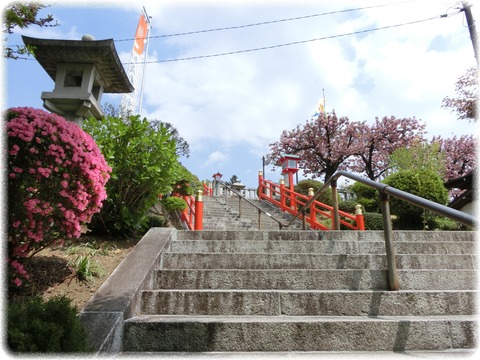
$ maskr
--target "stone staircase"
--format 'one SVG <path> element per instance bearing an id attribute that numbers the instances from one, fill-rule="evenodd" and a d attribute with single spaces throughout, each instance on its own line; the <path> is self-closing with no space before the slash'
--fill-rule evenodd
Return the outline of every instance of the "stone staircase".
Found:
<path id="1" fill-rule="evenodd" d="M 160 352 L 313 352 L 409 352 L 426 351 L 446 353 L 472 352 L 477 343 L 475 306 L 477 257 L 475 253 L 474 232 L 438 232 L 396 231 L 394 238 L 397 254 L 400 291 L 392 292 L 388 290 L 383 232 L 375 231 L 179 231 L 175 233 L 155 272 L 152 289 L 140 291 L 138 311 L 123 323 L 123 353 Z"/>
<path id="2" fill-rule="evenodd" d="M 204 197 L 203 230 L 258 230 L 258 210 L 243 200 L 240 206 L 240 214 L 239 211 L 239 200 L 237 196 L 230 196 L 226 197 L 223 196 L 219 197 Z M 289 222 L 292 217 L 289 213 L 284 213 L 266 201 L 260 200 L 249 199 L 249 201 L 255 204 L 285 224 Z M 262 213 L 260 221 L 261 230 L 279 230 L 279 224 L 270 217 Z M 301 229 L 302 226 L 301 221 L 298 221 L 289 228 L 293 229 Z"/>

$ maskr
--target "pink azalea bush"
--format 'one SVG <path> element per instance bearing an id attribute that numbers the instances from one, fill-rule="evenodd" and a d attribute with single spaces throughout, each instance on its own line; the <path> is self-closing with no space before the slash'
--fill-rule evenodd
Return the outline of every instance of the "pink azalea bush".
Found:
<path id="1" fill-rule="evenodd" d="M 6 113 L 8 142 L 8 259 L 10 269 L 10 278 L 16 286 L 21 286 L 23 280 L 28 279 L 28 275 L 23 266 L 25 259 L 46 246 L 56 241 L 62 242 L 68 238 L 78 238 L 81 234 L 81 226 L 90 222 L 93 215 L 101 209 L 103 200 L 107 197 L 105 186 L 109 178 L 111 170 L 93 139 L 77 125 L 57 115 L 38 109 L 24 107 L 8 109 Z"/>

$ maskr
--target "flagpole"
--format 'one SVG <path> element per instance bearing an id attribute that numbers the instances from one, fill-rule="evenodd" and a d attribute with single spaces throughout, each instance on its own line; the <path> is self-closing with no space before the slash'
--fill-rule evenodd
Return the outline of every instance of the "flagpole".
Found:
<path id="1" fill-rule="evenodd" d="M 150 19 L 152 18 L 147 15 L 147 13 L 145 7 L 143 7 L 143 16 L 144 16 L 147 23 L 147 34 L 145 47 L 145 51 L 143 64 L 143 68 L 141 84 L 140 90 L 139 101 L 138 111 L 137 114 L 141 114 L 142 110 L 143 95 L 145 79 L 146 69 L 146 64 L 148 53 L 149 39 L 151 24 Z"/>
<path id="2" fill-rule="evenodd" d="M 327 117 L 326 113 L 327 115 L 326 110 L 326 102 L 324 89 L 322 89 L 323 97 L 323 105 L 325 117 L 326 115 Z"/>

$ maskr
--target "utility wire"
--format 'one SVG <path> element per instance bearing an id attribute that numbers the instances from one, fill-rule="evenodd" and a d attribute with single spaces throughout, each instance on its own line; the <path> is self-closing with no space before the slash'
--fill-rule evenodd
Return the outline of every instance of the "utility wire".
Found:
<path id="1" fill-rule="evenodd" d="M 142 64 L 155 63 L 162 63 L 192 60 L 206 58 L 218 57 L 236 54 L 260 51 L 265 50 L 289 46 L 324 40 L 343 37 L 393 28 L 415 24 L 429 21 L 441 18 L 445 18 L 450 16 L 459 14 L 463 10 L 462 9 L 452 14 L 444 14 L 437 16 L 409 22 L 385 26 L 376 28 L 363 30 L 341 34 L 299 41 L 256 48 L 233 51 L 229 52 L 206 55 L 202 55 L 190 57 L 149 61 L 142 62 Z M 343 10 L 327 13 L 322 13 L 325 15 L 335 13 L 365 9 L 375 7 L 387 6 L 392 4 L 386 4 L 382 5 L 378 5 L 369 7 Z M 236 27 L 224 28 L 222 29 L 228 29 L 259 25 L 262 24 L 284 21 L 288 21 L 290 19 L 283 19 L 281 20 L 276 20 L 268 22 L 245 25 Z M 214 29 L 209 30 L 204 30 L 190 33 L 208 32 L 211 31 L 217 31 Z M 300 18 L 319 16 L 322 14 L 316 14 L 314 15 L 308 15 Z M 28 60 L 34 60 L 36 59 L 18 57 L 17 59 Z M 123 65 L 138 64 L 140 63 L 134 63 L 127 62 Z M 116 42 L 121 41 L 132 40 L 134 39 L 126 39 L 122 40 L 115 40 Z M 189 33 L 179 33 L 182 35 L 191 34 Z M 401 3 L 410 2 L 410 1 L 399 2 Z M 166 36 L 175 36 L 173 35 L 163 35 Z M 293 19 L 300 19 L 298 18 L 290 18 Z"/>
<path id="2" fill-rule="evenodd" d="M 413 2 L 416 0 L 408 0 L 394 3 L 375 5 L 364 7 L 355 8 L 333 11 L 321 13 L 289 18 L 254 23 L 241 25 L 200 30 L 161 35 L 151 36 L 150 39 L 190 35 L 204 33 L 220 31 L 240 29 L 271 24 L 283 22 L 299 20 L 317 17 L 337 14 L 357 11 L 375 8 L 390 6 L 407 3 Z M 136 38 L 126 39 L 116 40 L 116 42 L 129 41 L 136 40 Z"/>
<path id="3" fill-rule="evenodd" d="M 375 8 L 377 8 L 413 2 L 417 0 L 408 0 L 394 3 L 375 5 L 364 7 L 355 8 L 333 11 L 290 18 L 281 19 L 261 22 L 243 25 L 234 26 L 193 31 L 152 36 L 149 39 L 162 38 L 190 35 L 204 33 L 219 31 L 232 30 L 277 23 L 291 21 L 323 16 L 357 11 Z M 138 39 L 136 38 L 131 38 L 115 40 L 116 42 L 134 41 Z M 9 45 L 12 46 L 23 46 L 21 45 Z M 28 59 L 26 58 L 18 58 L 21 59 Z"/>
<path id="4" fill-rule="evenodd" d="M 442 15 L 414 21 L 380 27 L 376 28 L 357 31 L 352 32 L 305 40 L 298 41 L 287 43 L 267 46 L 263 47 L 248 49 L 234 51 L 207 55 L 202 55 L 182 58 L 158 60 L 146 61 L 146 63 L 161 63 L 182 61 L 199 59 L 217 57 L 230 55 L 244 53 L 259 51 L 283 47 L 302 44 L 318 41 L 349 36 L 393 28 L 425 22 L 450 16 L 447 14 L 442 14 Z M 125 65 L 134 64 L 138 64 L 136 63 L 124 63 Z M 455 15 L 461 12 L 460 11 L 451 15 Z"/>

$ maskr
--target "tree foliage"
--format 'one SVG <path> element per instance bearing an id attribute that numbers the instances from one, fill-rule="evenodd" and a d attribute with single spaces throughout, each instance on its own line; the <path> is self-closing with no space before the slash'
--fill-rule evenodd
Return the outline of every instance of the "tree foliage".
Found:
<path id="1" fill-rule="evenodd" d="M 322 113 L 315 119 L 307 120 L 304 125 L 299 125 L 291 131 L 283 131 L 279 141 L 270 144 L 270 158 L 278 159 L 282 153 L 291 153 L 301 157 L 300 167 L 304 169 L 304 175 L 310 175 L 314 177 L 324 175 L 325 182 L 338 170 L 348 170 L 359 173 L 363 173 L 373 180 L 381 178 L 389 168 L 390 155 L 397 149 L 409 145 L 423 137 L 425 125 L 414 118 L 405 118 L 397 119 L 393 116 L 389 117 L 377 118 L 371 126 L 363 122 L 350 122 L 347 117 L 339 117 L 334 112 L 326 115 Z"/>
<path id="2" fill-rule="evenodd" d="M 442 205 L 446 205 L 448 197 L 448 190 L 443 186 L 443 181 L 438 173 L 430 170 L 403 170 L 394 173 L 385 179 L 384 183 L 395 188 L 421 197 L 438 203 Z M 390 201 L 391 213 L 398 216 L 398 226 L 404 229 L 421 229 L 423 226 L 423 216 L 424 210 L 401 199 L 393 198 Z"/>
<path id="3" fill-rule="evenodd" d="M 443 179 L 445 176 L 445 154 L 440 151 L 440 143 L 435 141 L 430 143 L 426 142 L 421 142 L 419 141 L 409 147 L 403 147 L 395 150 L 391 156 L 391 167 L 392 171 L 413 170 L 427 170 L 435 172 L 441 175 Z"/>
<path id="4" fill-rule="evenodd" d="M 178 156 L 184 156 L 188 158 L 190 155 L 190 150 L 188 142 L 182 137 L 180 135 L 177 129 L 170 123 L 161 121 L 161 120 L 154 119 L 149 121 L 154 130 L 164 127 L 169 131 L 175 141 L 176 141 L 177 153 Z M 102 111 L 106 117 L 121 118 L 127 122 L 130 117 L 135 115 L 129 110 L 125 108 L 120 105 L 115 105 L 107 102 L 102 105 Z"/>
<path id="5" fill-rule="evenodd" d="M 354 172 L 363 173 L 370 179 L 374 181 L 384 176 L 390 167 L 390 155 L 396 150 L 400 148 L 407 147 L 422 139 L 424 134 L 425 124 L 421 124 L 416 118 L 402 118 L 398 119 L 391 115 L 390 117 L 376 118 L 374 123 L 370 126 L 365 123 L 358 124 L 358 134 L 357 132 L 358 149 L 354 156 L 354 160 L 350 170 Z"/>
<path id="6" fill-rule="evenodd" d="M 294 154 L 301 157 L 299 165 L 304 171 L 304 175 L 310 175 L 314 178 L 323 175 L 325 182 L 338 170 L 347 168 L 345 162 L 355 152 L 357 144 L 356 140 L 357 132 L 355 125 L 350 123 L 347 117 L 337 117 L 336 113 L 334 112 L 328 114 L 322 113 L 316 118 L 307 120 L 304 125 L 299 125 L 294 129 L 290 131 L 283 130 L 279 141 L 270 144 L 270 158 L 275 159 L 279 159 L 282 153 Z"/>
<path id="7" fill-rule="evenodd" d="M 324 184 L 319 181 L 310 179 L 300 180 L 296 186 L 295 184 L 294 191 L 304 195 L 308 195 L 308 188 L 312 188 L 315 194 Z M 333 205 L 332 192 L 331 188 L 328 188 L 319 196 L 318 201 L 325 204 L 332 206 Z"/>
<path id="8" fill-rule="evenodd" d="M 28 26 L 35 25 L 42 27 L 56 26 L 59 24 L 55 20 L 52 15 L 48 15 L 42 18 L 38 17 L 38 12 L 47 6 L 37 3 L 26 3 L 16 2 L 8 6 L 4 11 L 3 24 L 3 32 L 6 34 L 12 34 L 17 27 L 21 29 L 27 28 Z M 21 55 L 33 53 L 34 49 L 24 46 L 19 46 L 15 49 L 8 46 L 4 48 L 4 55 L 6 58 L 17 59 Z"/>
<path id="9" fill-rule="evenodd" d="M 455 90 L 457 94 L 457 97 L 453 98 L 446 96 L 442 102 L 442 107 L 452 109 L 452 112 L 456 112 L 459 120 L 466 120 L 476 122 L 478 115 L 478 96 L 479 92 L 478 83 L 478 70 L 475 68 L 470 68 L 464 75 L 459 78 L 455 84 Z"/>
<path id="10" fill-rule="evenodd" d="M 444 181 L 452 180 L 465 175 L 477 167 L 476 161 L 477 162 L 476 148 L 477 142 L 473 135 L 466 135 L 456 136 L 456 135 L 451 138 L 443 139 L 440 137 L 434 137 L 432 140 L 432 144 L 437 144 L 441 156 L 444 160 L 443 164 L 444 168 L 443 173 L 442 171 Z"/>
<path id="11" fill-rule="evenodd" d="M 109 117 L 104 118 L 100 121 L 92 118 L 84 122 L 84 127 L 94 138 L 112 169 L 111 179 L 107 185 L 107 191 L 108 197 L 101 212 L 92 219 L 92 229 L 97 232 L 124 235 L 130 235 L 143 226 L 146 222 L 148 210 L 158 201 L 158 195 L 170 192 L 173 184 L 177 181 L 178 157 L 176 153 L 176 143 L 172 135 L 166 127 L 160 125 L 155 129 L 146 118 L 142 119 L 138 116 L 130 116 L 127 122 L 123 118 Z"/>
<path id="12" fill-rule="evenodd" d="M 241 181 L 238 177 L 237 175 L 232 175 L 232 176 L 229 181 L 226 182 L 227 185 L 232 185 L 236 183 L 241 183 Z"/>

